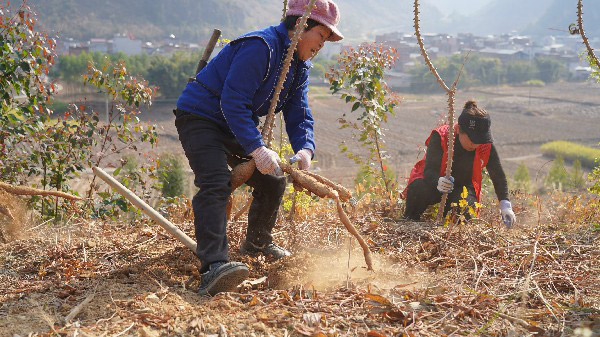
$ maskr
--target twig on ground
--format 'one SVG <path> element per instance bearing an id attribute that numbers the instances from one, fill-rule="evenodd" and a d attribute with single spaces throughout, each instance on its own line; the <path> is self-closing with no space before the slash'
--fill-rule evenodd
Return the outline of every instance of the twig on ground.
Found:
<path id="1" fill-rule="evenodd" d="M 557 322 L 560 326 L 561 322 L 560 321 L 554 312 L 553 308 L 551 307 L 541 291 L 541 290 L 538 284 L 534 279 L 533 281 L 532 281 L 536 288 L 538 293 L 538 295 L 545 305 Z"/>
<path id="2" fill-rule="evenodd" d="M 113 337 L 117 337 L 123 335 L 129 331 L 135 324 L 135 322 L 133 323 L 131 323 L 131 325 L 121 332 L 113 336 Z"/>
<path id="3" fill-rule="evenodd" d="M 71 310 L 68 315 L 64 318 L 65 323 L 68 323 L 78 315 L 83 309 L 83 308 L 91 302 L 96 294 L 96 293 L 95 289 L 91 294 L 86 297 L 85 300 Z"/>
<path id="4" fill-rule="evenodd" d="M 481 259 L 484 256 L 498 251 L 512 249 L 519 248 L 523 248 L 532 246 L 534 244 L 523 244 L 521 245 L 517 245 L 505 247 L 501 247 L 493 249 L 480 253 L 477 257 L 477 259 Z"/>

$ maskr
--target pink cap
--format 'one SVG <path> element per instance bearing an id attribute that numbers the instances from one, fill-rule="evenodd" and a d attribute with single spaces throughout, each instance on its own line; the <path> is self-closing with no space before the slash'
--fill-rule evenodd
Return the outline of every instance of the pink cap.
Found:
<path id="1" fill-rule="evenodd" d="M 333 42 L 342 40 L 343 36 L 341 33 L 336 27 L 340 20 L 340 14 L 337 6 L 332 0 L 317 0 L 315 3 L 315 7 L 310 14 L 309 18 L 318 22 L 331 29 L 332 33 L 328 40 Z M 286 14 L 289 16 L 302 16 L 304 13 L 310 1 L 311 0 L 290 0 Z"/>

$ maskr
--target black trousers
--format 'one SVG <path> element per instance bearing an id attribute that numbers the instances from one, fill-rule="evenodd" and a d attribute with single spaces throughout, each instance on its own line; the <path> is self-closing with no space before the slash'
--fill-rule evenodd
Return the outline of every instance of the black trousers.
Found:
<path id="1" fill-rule="evenodd" d="M 226 215 L 226 206 L 231 192 L 231 173 L 227 165 L 233 167 L 242 162 L 249 160 L 241 146 L 231 134 L 212 121 L 178 110 L 176 114 L 175 123 L 183 149 L 195 176 L 194 184 L 201 190 L 193 197 L 192 203 L 194 214 L 195 235 L 197 243 L 197 249 L 196 254 L 202 263 L 201 272 L 205 271 L 212 262 L 228 261 L 228 243 L 226 235 L 227 220 Z M 256 170 L 246 184 L 254 188 L 252 194 L 254 198 L 249 211 L 246 240 L 258 245 L 264 245 L 272 242 L 272 231 L 277 218 L 277 214 L 286 186 L 285 178 L 262 174 Z"/>
<path id="2" fill-rule="evenodd" d="M 440 202 L 442 193 L 438 191 L 436 186 L 432 186 L 424 181 L 424 179 L 415 179 L 408 187 L 406 201 L 406 205 L 404 217 L 412 220 L 419 221 L 421 216 L 427 208 L 429 206 Z M 460 195 L 463 191 L 463 186 L 455 185 L 453 190 L 448 196 L 444 212 L 444 217 L 451 208 L 451 203 L 458 203 L 458 201 L 462 199 Z M 476 193 L 473 186 L 466 186 L 468 193 L 466 200 L 472 208 L 477 200 Z M 466 218 L 470 218 L 469 214 L 465 213 Z"/>

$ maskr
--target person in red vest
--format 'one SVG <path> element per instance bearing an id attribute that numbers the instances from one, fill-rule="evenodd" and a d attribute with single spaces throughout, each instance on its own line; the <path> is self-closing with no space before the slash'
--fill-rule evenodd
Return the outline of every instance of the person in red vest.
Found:
<path id="1" fill-rule="evenodd" d="M 403 192 L 406 202 L 404 218 L 419 221 L 421 216 L 428 206 L 441 202 L 441 193 L 449 193 L 448 198 L 444 211 L 444 215 L 448 212 L 452 203 L 457 203 L 461 198 L 460 194 L 465 186 L 468 192 L 467 201 L 472 208 L 475 203 L 480 201 L 483 168 L 487 168 L 500 204 L 501 215 L 504 223 L 509 228 L 517 221 L 508 197 L 508 189 L 506 176 L 503 169 L 491 135 L 491 120 L 488 113 L 483 109 L 479 108 L 474 100 L 469 100 L 465 105 L 456 125 L 454 126 L 455 136 L 453 162 L 450 180 L 445 177 L 445 172 L 448 154 L 449 126 L 444 125 L 433 130 L 425 143 L 427 147 L 426 155 L 423 159 L 416 163 L 411 172 L 407 187 Z M 468 213 L 464 215 L 469 217 Z"/>

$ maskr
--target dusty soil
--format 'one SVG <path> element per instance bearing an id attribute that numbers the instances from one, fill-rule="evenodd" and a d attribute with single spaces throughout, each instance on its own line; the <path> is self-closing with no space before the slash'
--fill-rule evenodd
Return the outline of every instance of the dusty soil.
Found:
<path id="1" fill-rule="evenodd" d="M 487 201 L 481 219 L 466 226 L 444 228 L 432 224 L 398 221 L 378 210 L 377 204 L 360 205 L 352 215 L 353 221 L 368 241 L 375 260 L 375 272 L 367 272 L 360 250 L 333 214 L 332 205 L 321 201 L 302 211 L 300 219 L 293 223 L 281 219 L 275 230 L 276 241 L 292 250 L 295 256 L 282 261 L 239 255 L 238 249 L 245 232 L 245 220 L 230 224 L 228 231 L 231 259 L 245 262 L 251 269 L 249 281 L 233 292 L 206 299 L 198 296 L 198 262 L 194 255 L 157 226 L 142 220 L 110 222 L 96 221 L 70 221 L 59 226 L 50 224 L 20 229 L 26 238 L 0 245 L 0 336 L 401 336 L 485 335 L 490 336 L 571 336 L 577 331 L 600 334 L 600 232 L 588 221 L 600 221 L 588 205 L 571 195 L 557 194 L 544 201 L 539 210 L 533 197 L 516 197 L 512 203 L 522 224 L 514 230 L 504 230 L 498 222 L 495 206 Z M 193 226 L 183 211 L 184 204 L 171 210 L 169 217 L 185 232 L 192 236 Z"/>

